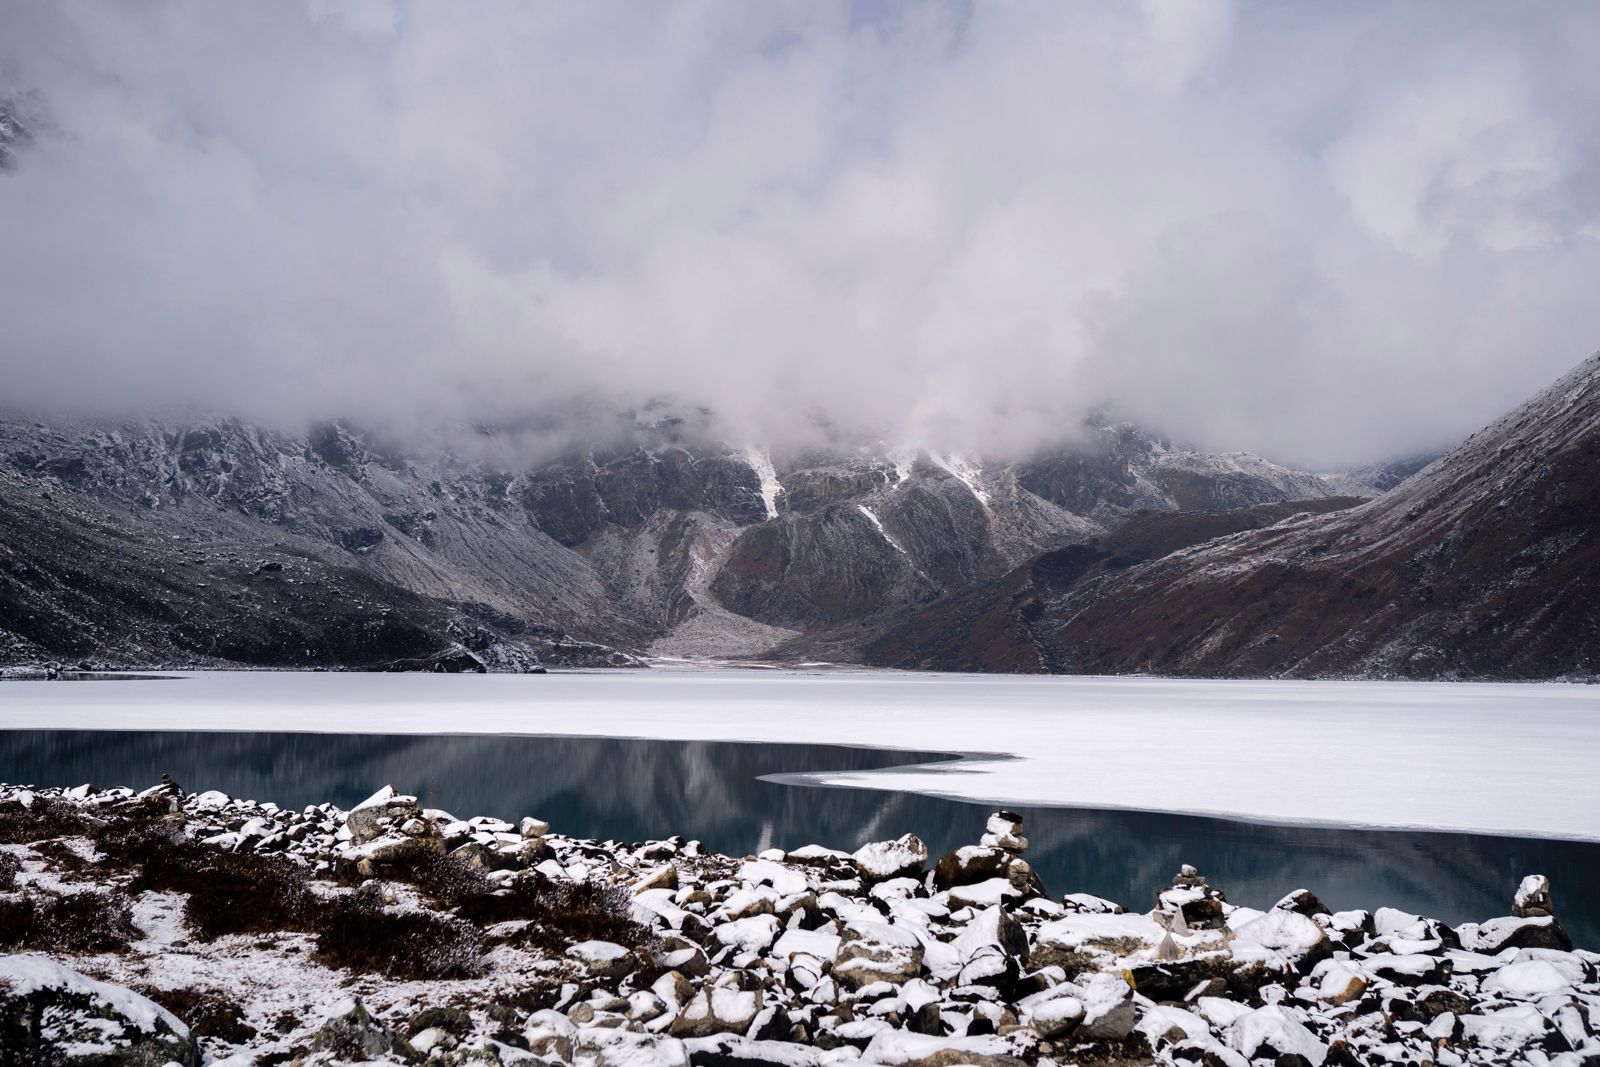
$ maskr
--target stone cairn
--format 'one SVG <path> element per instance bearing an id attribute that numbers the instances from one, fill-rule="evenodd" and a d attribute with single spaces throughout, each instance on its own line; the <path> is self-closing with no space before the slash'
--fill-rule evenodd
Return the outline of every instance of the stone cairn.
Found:
<path id="1" fill-rule="evenodd" d="M 1171 885 L 1159 892 L 1156 899 L 1158 920 L 1172 931 L 1180 934 L 1195 930 L 1216 930 L 1224 927 L 1226 898 L 1221 890 L 1208 885 L 1205 878 L 1191 865 L 1184 864 L 1173 878 Z"/>

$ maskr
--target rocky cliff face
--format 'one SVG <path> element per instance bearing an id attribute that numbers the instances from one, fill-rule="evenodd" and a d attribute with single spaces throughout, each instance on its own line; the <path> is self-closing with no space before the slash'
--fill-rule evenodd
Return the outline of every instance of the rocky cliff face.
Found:
<path id="1" fill-rule="evenodd" d="M 1594 677 L 1600 668 L 1600 359 L 1598 354 L 1533 399 L 1381 497 L 1355 508 L 1326 515 L 1299 514 L 1270 527 L 1211 539 L 1131 567 L 1108 568 L 1055 592 L 1038 575 L 1051 556 L 1009 581 L 1030 591 L 977 629 L 982 635 L 1019 627 L 1038 643 L 1038 662 L 1043 669 L 1096 673 L 1139 671 L 1214 676 L 1360 676 L 1496 678 Z M 996 589 L 982 603 L 997 604 L 1004 591 Z"/>
<path id="2" fill-rule="evenodd" d="M 1016 463 L 857 445 L 776 455 L 718 442 L 673 420 L 637 421 L 598 444 L 532 463 L 487 460 L 495 449 L 394 441 L 335 422 L 296 435 L 227 418 L 174 421 L 44 423 L 0 418 L 0 469 L 8 505 L 0 551 L 7 658 L 97 658 L 120 662 L 372 665 L 438 661 L 514 666 L 539 659 L 583 663 L 627 662 L 622 652 L 723 658 L 800 656 L 822 634 L 829 655 L 855 659 L 861 644 L 918 609 L 994 581 L 1041 553 L 1105 536 L 1138 510 L 1210 510 L 1335 494 L 1330 482 L 1246 455 L 1220 456 L 1177 450 L 1128 425 L 1091 425 L 1081 439 Z M 350 627 L 380 635 L 350 643 Z"/>

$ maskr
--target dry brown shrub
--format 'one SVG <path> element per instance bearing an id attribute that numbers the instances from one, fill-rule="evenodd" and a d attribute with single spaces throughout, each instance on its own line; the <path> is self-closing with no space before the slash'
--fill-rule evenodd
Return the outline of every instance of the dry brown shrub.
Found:
<path id="1" fill-rule="evenodd" d="M 151 890 L 187 893 L 183 917 L 196 936 L 205 941 L 229 934 L 313 929 L 317 902 L 307 886 L 309 871 L 285 857 L 223 852 L 160 826 L 119 827 L 98 837 L 97 844 L 112 866 L 137 871 L 128 888 L 132 892 Z"/>
<path id="2" fill-rule="evenodd" d="M 574 943 L 587 940 L 605 940 L 633 948 L 653 948 L 654 937 L 648 928 L 631 920 L 631 897 L 620 887 L 594 883 L 555 882 L 536 872 L 528 872 L 505 890 L 466 901 L 456 911 L 464 918 L 485 927 L 504 922 L 525 921 L 529 924 L 514 938 L 519 942 L 557 955 Z"/>
<path id="3" fill-rule="evenodd" d="M 126 899 L 111 891 L 89 890 L 71 893 L 0 898 L 0 946 L 14 950 L 72 953 L 122 952 L 139 933 L 132 921 L 131 909 Z"/>
<path id="4" fill-rule="evenodd" d="M 14 800 L 0 806 L 0 844 L 26 844 L 49 839 L 87 834 L 97 823 L 83 814 L 76 806 L 50 798 L 36 797 L 28 807 Z"/>
<path id="5" fill-rule="evenodd" d="M 242 1009 L 216 992 L 194 988 L 168 989 L 146 987 L 139 991 L 179 1017 L 197 1036 L 214 1038 L 237 1046 L 256 1037 L 257 1031 L 245 1021 Z"/>
<path id="6" fill-rule="evenodd" d="M 391 861 L 374 864 L 372 878 L 410 884 L 441 906 L 454 907 L 470 900 L 492 894 L 494 886 L 480 869 L 447 855 L 430 851 L 421 851 Z M 359 877 L 347 876 L 343 881 L 347 884 L 359 884 Z"/>
<path id="7" fill-rule="evenodd" d="M 323 902 L 317 925 L 317 952 L 320 963 L 361 972 L 376 972 L 400 979 L 433 979 L 467 977 L 481 973 L 482 940 L 477 928 L 459 919 L 422 911 L 397 911 L 385 909 L 378 893 L 367 887 Z"/>

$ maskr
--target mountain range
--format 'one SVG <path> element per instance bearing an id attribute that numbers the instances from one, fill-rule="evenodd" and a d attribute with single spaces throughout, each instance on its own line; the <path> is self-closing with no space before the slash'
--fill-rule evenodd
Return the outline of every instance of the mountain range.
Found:
<path id="1" fill-rule="evenodd" d="M 700 422 L 645 411 L 552 455 L 518 458 L 507 427 L 400 439 L 336 421 L 293 433 L 226 417 L 125 420 L 0 417 L 0 664 L 527 670 L 540 666 L 631 666 L 664 659 L 856 664 L 939 669 L 1256 676 L 1534 678 L 1594 676 L 1600 635 L 1600 500 L 1596 493 L 1600 411 L 1600 355 L 1448 454 L 1327 476 L 1292 469 L 1246 454 L 1185 450 L 1133 424 L 1098 417 L 1025 459 L 973 457 L 867 441 L 776 451 L 720 440 Z"/>

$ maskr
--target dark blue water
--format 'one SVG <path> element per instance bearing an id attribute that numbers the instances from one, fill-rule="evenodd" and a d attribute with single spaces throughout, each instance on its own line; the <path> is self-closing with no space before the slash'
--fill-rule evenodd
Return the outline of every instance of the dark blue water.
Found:
<path id="1" fill-rule="evenodd" d="M 845 849 L 912 830 L 937 854 L 978 839 L 989 806 L 911 794 L 794 785 L 762 780 L 763 775 L 813 771 L 866 770 L 943 758 L 939 753 L 888 752 L 831 746 L 492 736 L 398 736 L 184 732 L 0 731 L 0 781 L 46 785 L 150 786 L 165 771 L 190 790 L 212 789 L 295 807 L 327 800 L 348 808 L 387 783 L 459 815 L 539 816 L 567 835 L 633 842 L 679 834 L 731 854 L 814 843 Z M 1234 902 L 1263 908 L 1298 886 L 1313 890 L 1335 909 L 1393 906 L 1457 923 L 1507 914 L 1516 884 L 1528 872 L 1551 877 L 1560 918 L 1579 946 L 1600 949 L 1600 844 L 1463 834 L 1273 826 L 1162 814 L 1058 808 L 1022 808 L 1031 845 L 1028 855 L 1053 895 L 1084 890 L 1144 911 L 1181 862 L 1193 863 Z"/>

